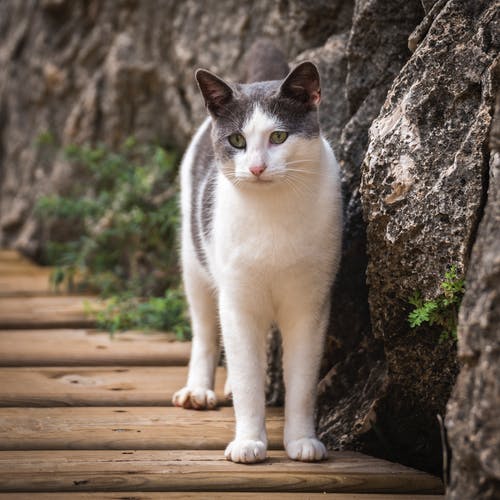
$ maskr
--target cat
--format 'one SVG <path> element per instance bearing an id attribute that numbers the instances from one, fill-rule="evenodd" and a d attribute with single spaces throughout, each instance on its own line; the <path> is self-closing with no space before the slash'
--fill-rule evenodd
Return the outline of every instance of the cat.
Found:
<path id="1" fill-rule="evenodd" d="M 209 115 L 193 137 L 181 164 L 181 255 L 184 285 L 190 309 L 193 337 L 187 385 L 173 395 L 173 404 L 186 408 L 213 409 L 218 404 L 214 390 L 214 374 L 219 355 L 218 334 L 220 324 L 227 361 L 228 376 L 236 420 L 235 438 L 225 449 L 226 459 L 246 463 L 264 461 L 267 451 L 265 414 L 266 335 L 272 325 L 278 326 L 282 336 L 285 395 L 284 447 L 292 460 L 317 461 L 327 458 L 327 450 L 315 434 L 314 415 L 317 381 L 329 311 L 329 293 L 339 262 L 342 228 L 339 167 L 332 150 L 319 128 L 318 109 L 321 97 L 320 77 L 315 65 L 307 60 L 297 66 L 282 79 L 242 84 L 229 83 L 207 70 L 197 69 L 195 76 Z"/>

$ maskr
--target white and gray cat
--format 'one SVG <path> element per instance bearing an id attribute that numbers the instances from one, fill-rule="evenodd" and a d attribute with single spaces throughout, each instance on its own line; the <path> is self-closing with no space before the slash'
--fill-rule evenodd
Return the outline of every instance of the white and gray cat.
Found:
<path id="1" fill-rule="evenodd" d="M 214 391 L 214 374 L 219 356 L 218 333 L 220 324 L 227 359 L 228 377 L 225 393 L 232 392 L 236 421 L 235 439 L 226 447 L 225 458 L 236 462 L 251 463 L 266 459 L 267 441 L 265 423 L 266 338 L 271 325 L 277 325 L 282 334 L 284 378 L 286 389 L 284 443 L 288 456 L 293 460 L 314 461 L 326 458 L 326 448 L 315 435 L 314 412 L 318 375 L 329 311 L 329 293 L 339 262 L 342 228 L 339 168 L 332 149 L 319 130 L 318 113 L 321 91 L 318 71 L 312 62 L 301 63 L 283 79 L 246 84 L 229 84 L 207 70 L 197 70 L 196 78 L 210 115 L 195 134 L 181 165 L 182 261 L 184 283 L 190 309 L 193 333 L 192 350 L 187 384 L 172 397 L 175 405 L 194 409 L 214 408 L 217 403 Z"/>

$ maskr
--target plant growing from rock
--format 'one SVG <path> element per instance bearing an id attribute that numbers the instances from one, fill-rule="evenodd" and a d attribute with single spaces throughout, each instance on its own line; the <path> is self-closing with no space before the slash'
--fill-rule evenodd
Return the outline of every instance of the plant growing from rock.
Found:
<path id="1" fill-rule="evenodd" d="M 428 300 L 422 297 L 420 292 L 416 291 L 408 302 L 414 307 L 408 316 L 408 320 L 411 327 L 415 328 L 425 323 L 431 326 L 436 325 L 440 326 L 442 330 L 439 340 L 440 342 L 457 339 L 458 312 L 465 289 L 464 287 L 465 283 L 464 278 L 457 275 L 457 268 L 453 264 L 445 274 L 445 277 L 440 286 L 442 293 L 435 298 Z"/>
<path id="2" fill-rule="evenodd" d="M 177 263 L 176 239 L 179 216 L 176 177 L 176 155 L 156 146 L 138 144 L 134 139 L 128 139 L 116 152 L 103 145 L 94 147 L 82 146 L 68 146 L 62 153 L 72 168 L 78 169 L 81 182 L 74 184 L 65 195 L 52 195 L 41 197 L 37 204 L 37 213 L 43 218 L 49 234 L 46 255 L 47 261 L 56 267 L 51 279 L 55 288 L 65 284 L 70 290 L 83 289 L 97 291 L 107 301 L 103 311 L 89 311 L 95 316 L 99 326 L 113 332 L 128 329 L 151 329 L 175 331 L 181 339 L 190 336 L 182 293 L 179 289 L 179 273 Z"/>

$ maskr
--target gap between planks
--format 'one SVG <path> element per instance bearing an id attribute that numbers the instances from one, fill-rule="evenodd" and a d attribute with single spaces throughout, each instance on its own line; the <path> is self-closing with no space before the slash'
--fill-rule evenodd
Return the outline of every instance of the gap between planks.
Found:
<path id="1" fill-rule="evenodd" d="M 249 466 L 226 461 L 220 451 L 194 450 L 153 450 L 105 451 L 98 450 L 66 451 L 33 451 L 29 452 L 9 451 L 0 452 L 0 490 L 5 491 L 177 491 L 281 491 L 373 493 L 441 493 L 441 482 L 433 476 L 396 464 L 352 452 L 332 452 L 329 460 L 318 463 L 294 462 L 288 459 L 283 451 L 271 451 L 266 462 Z"/>

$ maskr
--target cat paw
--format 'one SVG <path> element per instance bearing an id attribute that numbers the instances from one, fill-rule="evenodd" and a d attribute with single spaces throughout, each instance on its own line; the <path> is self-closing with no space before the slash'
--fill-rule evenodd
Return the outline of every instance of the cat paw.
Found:
<path id="1" fill-rule="evenodd" d="M 322 442 L 315 438 L 303 438 L 290 441 L 286 444 L 286 451 L 289 457 L 293 460 L 312 462 L 326 459 L 328 455 L 325 447 Z"/>
<path id="2" fill-rule="evenodd" d="M 254 463 L 264 461 L 266 458 L 266 447 L 265 443 L 259 440 L 233 440 L 227 447 L 225 451 L 225 458 L 231 461 L 241 463 Z"/>
<path id="3" fill-rule="evenodd" d="M 192 388 L 184 387 L 175 393 L 172 398 L 172 403 L 176 406 L 188 409 L 204 410 L 205 409 L 211 410 L 216 408 L 217 404 L 217 399 L 213 390 L 201 388 Z"/>

